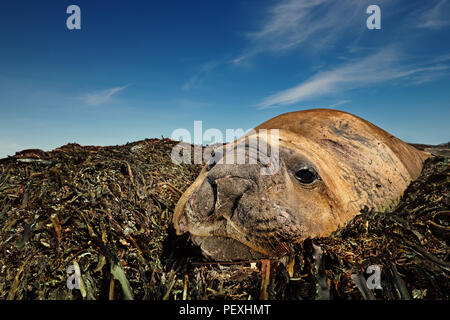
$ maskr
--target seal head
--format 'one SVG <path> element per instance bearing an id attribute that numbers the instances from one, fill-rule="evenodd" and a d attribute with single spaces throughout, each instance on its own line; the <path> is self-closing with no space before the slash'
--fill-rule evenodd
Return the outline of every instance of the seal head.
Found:
<path id="1" fill-rule="evenodd" d="M 395 205 L 411 181 L 420 174 L 424 160 L 430 155 L 418 150 L 363 119 L 341 111 L 325 109 L 314 109 L 283 114 L 256 127 L 254 132 L 229 144 L 203 168 L 199 176 L 183 195 L 176 206 L 173 222 L 178 235 L 189 232 L 194 243 L 198 244 L 206 256 L 216 260 L 244 260 L 284 255 L 288 251 L 290 244 L 301 241 L 309 237 L 327 236 L 363 210 L 384 210 Z M 244 146 L 244 161 L 226 161 L 230 155 L 235 158 L 239 153 L 239 146 Z M 259 147 L 263 141 L 269 146 L 262 151 L 249 142 L 253 139 Z M 270 129 L 276 129 L 276 143 L 274 143 L 274 133 Z"/>

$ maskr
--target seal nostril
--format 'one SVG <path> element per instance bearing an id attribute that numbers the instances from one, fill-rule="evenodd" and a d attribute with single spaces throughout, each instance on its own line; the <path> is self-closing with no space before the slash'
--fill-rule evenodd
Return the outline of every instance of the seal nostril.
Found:
<path id="1" fill-rule="evenodd" d="M 217 186 L 217 183 L 215 178 L 210 175 L 209 175 L 206 177 L 209 183 L 213 186 Z"/>
<path id="2" fill-rule="evenodd" d="M 231 209 L 232 214 L 234 214 L 234 213 L 236 210 L 240 201 L 243 196 L 243 194 L 240 195 L 234 199 L 232 208 Z"/>
<path id="3" fill-rule="evenodd" d="M 216 164 L 217 163 L 214 157 L 214 155 L 208 162 L 207 164 L 206 171 L 210 171 Z"/>
<path id="4" fill-rule="evenodd" d="M 215 209 L 215 205 L 217 202 L 217 186 L 216 179 L 211 177 L 212 176 L 207 176 L 207 180 L 210 185 L 212 189 L 213 200 L 213 204 L 211 209 L 207 214 L 207 216 L 212 216 L 214 213 Z"/>

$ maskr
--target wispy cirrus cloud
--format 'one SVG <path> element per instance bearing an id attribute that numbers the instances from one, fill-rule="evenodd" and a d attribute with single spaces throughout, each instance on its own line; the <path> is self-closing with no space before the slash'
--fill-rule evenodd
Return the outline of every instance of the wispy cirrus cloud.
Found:
<path id="1" fill-rule="evenodd" d="M 283 0 L 278 2 L 275 6 L 269 8 L 259 30 L 247 34 L 251 44 L 241 55 L 232 60 L 233 63 L 238 64 L 258 53 L 267 52 L 280 52 L 295 48 L 307 41 L 313 39 L 309 44 L 316 47 L 329 46 L 339 39 L 346 29 L 353 26 L 361 20 L 359 15 L 362 11 L 363 5 L 361 1 L 356 2 L 352 0 L 328 1 L 330 0 Z"/>
<path id="2" fill-rule="evenodd" d="M 411 84 L 426 81 L 432 75 L 450 69 L 450 66 L 446 62 L 447 56 L 442 59 L 435 59 L 441 63 L 407 63 L 403 62 L 402 56 L 398 51 L 393 48 L 385 48 L 374 54 L 356 61 L 348 63 L 330 70 L 320 72 L 296 86 L 267 97 L 260 102 L 259 106 L 262 108 L 268 108 L 283 105 L 289 105 L 320 96 L 346 91 L 397 79 L 403 79 Z"/>
<path id="3" fill-rule="evenodd" d="M 200 85 L 203 80 L 207 75 L 209 73 L 218 66 L 219 66 L 220 62 L 216 61 L 211 61 L 204 64 L 197 73 L 196 73 L 187 81 L 183 84 L 182 89 L 182 90 L 187 91 L 188 91 Z"/>
<path id="4" fill-rule="evenodd" d="M 117 87 L 115 87 L 103 90 L 91 92 L 84 94 L 79 97 L 86 105 L 92 106 L 96 106 L 111 102 L 113 99 L 115 95 L 124 90 L 128 87 L 130 86 L 130 84 L 126 84 L 128 85 Z"/>
<path id="5" fill-rule="evenodd" d="M 339 106 L 346 105 L 344 104 L 348 104 L 353 100 L 341 100 L 333 104 L 329 105 L 329 107 L 333 108 Z"/>
<path id="6" fill-rule="evenodd" d="M 367 16 L 366 8 L 374 2 L 370 0 L 355 1 L 351 0 L 280 0 L 267 9 L 257 30 L 247 33 L 248 46 L 241 54 L 230 61 L 238 65 L 256 55 L 265 52 L 278 53 L 301 47 L 301 51 L 313 49 L 317 50 L 328 49 L 343 40 L 350 41 L 350 47 L 354 47 L 359 41 L 360 37 L 365 31 L 365 24 Z M 397 3 L 385 0 L 380 0 L 376 3 L 382 8 L 382 21 L 393 17 L 396 21 L 394 25 L 397 29 L 405 31 L 405 27 L 409 30 L 414 27 L 432 29 L 438 29 L 450 26 L 450 20 L 448 16 L 450 9 L 450 0 L 433 0 L 421 2 L 414 6 L 413 10 L 409 9 L 411 3 L 407 0 L 401 0 Z M 402 40 L 404 35 L 396 33 Z M 391 28 L 390 32 L 394 33 L 395 29 Z"/>
<path id="7" fill-rule="evenodd" d="M 435 29 L 439 29 L 450 25 L 449 13 L 450 13 L 450 0 L 440 0 L 435 2 L 432 6 L 423 13 L 419 19 L 418 27 L 421 28 Z"/>

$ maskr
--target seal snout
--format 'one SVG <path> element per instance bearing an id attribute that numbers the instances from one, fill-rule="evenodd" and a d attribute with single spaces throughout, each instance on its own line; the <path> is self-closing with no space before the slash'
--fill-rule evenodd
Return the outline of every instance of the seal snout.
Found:
<path id="1" fill-rule="evenodd" d="M 253 199 L 258 188 L 258 182 L 253 173 L 258 172 L 260 165 L 254 165 L 250 166 L 240 165 L 217 164 L 204 173 L 201 181 L 176 210 L 174 221 L 178 234 L 189 232 L 191 240 L 201 247 L 203 254 L 208 257 L 227 260 L 256 258 L 262 255 L 254 251 L 249 247 L 245 240 L 249 231 L 245 216 L 247 211 L 251 206 L 248 202 Z"/>
<path id="2" fill-rule="evenodd" d="M 213 228 L 212 226 L 222 220 L 231 221 L 238 207 L 239 202 L 245 193 L 256 188 L 256 184 L 251 178 L 236 176 L 233 173 L 233 166 L 227 165 L 217 165 L 212 171 L 208 173 L 199 188 L 192 193 L 186 203 L 183 211 L 177 221 L 180 233 L 190 232 L 192 234 L 205 236 L 210 234 L 205 234 L 206 229 L 198 226 L 209 225 L 208 232 L 212 235 L 217 235 L 217 228 Z"/>

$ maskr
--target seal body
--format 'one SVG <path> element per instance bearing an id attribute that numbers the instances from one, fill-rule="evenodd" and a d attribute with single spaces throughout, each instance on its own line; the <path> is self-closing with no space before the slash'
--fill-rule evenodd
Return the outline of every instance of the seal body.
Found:
<path id="1" fill-rule="evenodd" d="M 259 141 L 266 141 L 269 145 L 266 153 L 274 152 L 273 140 L 266 135 L 266 130 L 277 129 L 277 167 L 273 174 L 261 174 L 261 169 L 272 164 L 259 160 L 255 163 L 228 163 L 217 159 L 205 166 L 196 180 L 181 197 L 176 207 L 173 222 L 178 234 L 189 232 L 193 241 L 201 247 L 205 255 L 217 260 L 240 260 L 282 255 L 291 243 L 310 237 L 327 236 L 363 210 L 386 210 L 396 205 L 409 183 L 420 175 L 424 161 L 431 154 L 418 150 L 369 122 L 349 113 L 328 109 L 314 109 L 283 114 L 256 127 L 254 132 L 226 146 L 227 152 L 233 151 L 246 139 L 255 138 Z M 251 159 L 251 147 L 247 142 L 245 160 Z"/>

